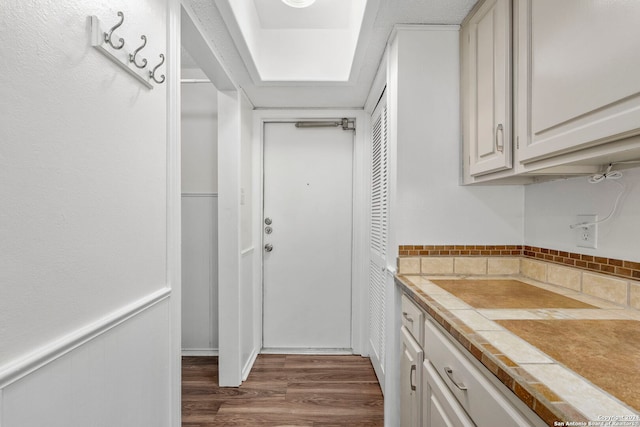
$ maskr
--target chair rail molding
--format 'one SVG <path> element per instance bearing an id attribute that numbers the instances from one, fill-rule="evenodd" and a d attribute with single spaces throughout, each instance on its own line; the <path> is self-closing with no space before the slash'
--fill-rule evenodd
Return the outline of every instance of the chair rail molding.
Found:
<path id="1" fill-rule="evenodd" d="M 168 298 L 171 294 L 171 288 L 163 287 L 130 304 L 126 305 L 96 321 L 74 331 L 37 349 L 30 353 L 11 362 L 0 368 L 0 390 L 32 373 L 49 364 L 88 342 L 93 340 Z M 0 417 L 0 425 L 3 418 Z"/>

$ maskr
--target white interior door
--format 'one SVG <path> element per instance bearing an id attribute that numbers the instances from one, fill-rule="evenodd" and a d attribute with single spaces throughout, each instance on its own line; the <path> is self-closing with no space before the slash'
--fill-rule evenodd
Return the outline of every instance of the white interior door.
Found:
<path id="1" fill-rule="evenodd" d="M 272 350 L 351 349 L 351 259 L 352 237 L 352 174 L 353 132 L 335 128 L 296 128 L 293 123 L 267 123 L 264 127 L 264 219 L 270 218 L 271 224 L 263 223 L 263 227 L 272 227 L 269 235 L 265 229 L 263 243 L 274 248 L 269 252 L 263 250 L 263 330 L 263 348 Z"/>

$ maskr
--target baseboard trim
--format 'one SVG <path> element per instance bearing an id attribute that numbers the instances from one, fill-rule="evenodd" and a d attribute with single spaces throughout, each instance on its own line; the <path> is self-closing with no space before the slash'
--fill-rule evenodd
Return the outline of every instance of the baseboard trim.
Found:
<path id="1" fill-rule="evenodd" d="M 181 351 L 182 356 L 189 357 L 196 357 L 201 356 L 199 357 L 208 356 L 219 356 L 219 350 L 217 349 L 182 349 L 182 353 Z"/>
<path id="2" fill-rule="evenodd" d="M 246 381 L 254 364 L 256 360 L 258 355 L 258 351 L 254 348 L 251 355 L 247 361 L 247 362 L 243 368 L 242 373 L 242 381 Z"/>
<path id="3" fill-rule="evenodd" d="M 326 348 L 328 349 L 320 348 L 263 348 L 261 351 L 262 354 L 290 354 L 313 355 L 353 355 L 355 354 L 352 349 L 334 348 Z"/>
<path id="4" fill-rule="evenodd" d="M 373 368 L 379 383 L 382 391 L 384 395 L 385 376 L 384 367 L 381 363 L 378 353 L 376 352 L 372 342 L 369 340 L 369 348 L 370 346 L 369 356 L 372 363 Z"/>
<path id="5" fill-rule="evenodd" d="M 185 198 L 188 197 L 211 197 L 216 198 L 218 197 L 218 193 L 181 193 L 181 197 Z"/>
<path id="6" fill-rule="evenodd" d="M 47 365 L 88 342 L 116 327 L 168 298 L 171 293 L 171 288 L 165 287 L 127 305 L 88 325 L 72 332 L 12 362 L 0 367 L 0 390 L 37 370 Z"/>

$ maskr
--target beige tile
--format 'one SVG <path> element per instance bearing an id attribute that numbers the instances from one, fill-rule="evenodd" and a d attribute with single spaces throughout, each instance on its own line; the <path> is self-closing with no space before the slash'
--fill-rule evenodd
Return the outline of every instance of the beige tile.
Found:
<path id="1" fill-rule="evenodd" d="M 629 317 L 626 313 L 632 311 L 619 308 L 617 309 L 567 309 L 563 310 L 571 319 L 604 320 L 617 320 L 628 319 Z"/>
<path id="2" fill-rule="evenodd" d="M 448 293 L 430 293 L 429 296 L 445 308 L 449 310 L 456 309 L 465 309 L 470 310 L 473 308 L 467 304 L 463 301 L 452 295 Z"/>
<path id="3" fill-rule="evenodd" d="M 451 313 L 471 328 L 477 331 L 488 330 L 504 330 L 501 326 L 483 316 L 475 310 L 450 310 Z"/>
<path id="4" fill-rule="evenodd" d="M 535 310 L 513 309 L 479 309 L 478 312 L 485 317 L 490 320 L 540 320 L 545 318 L 539 312 Z"/>
<path id="5" fill-rule="evenodd" d="M 590 419 L 597 420 L 599 416 L 605 415 L 632 416 L 633 412 L 613 398 L 599 389 L 595 387 L 573 372 L 568 369 L 556 364 L 523 364 L 522 367 L 541 382 L 551 389 L 564 400 L 572 405 Z"/>
<path id="6" fill-rule="evenodd" d="M 420 274 L 420 257 L 403 257 L 399 259 L 398 267 L 399 265 L 399 270 L 398 274 Z"/>
<path id="7" fill-rule="evenodd" d="M 454 274 L 454 257 L 422 257 L 421 262 L 421 268 L 422 274 Z"/>
<path id="8" fill-rule="evenodd" d="M 547 280 L 549 283 L 575 290 L 580 292 L 581 284 L 581 271 L 574 269 L 550 264 L 547 267 Z"/>
<path id="9" fill-rule="evenodd" d="M 638 284 L 631 282 L 630 285 L 630 307 L 640 310 L 640 284 Z"/>
<path id="10" fill-rule="evenodd" d="M 584 272 L 583 275 L 583 292 L 621 305 L 626 305 L 627 301 L 627 282 L 623 280 L 611 278 L 606 276 L 593 274 Z"/>
<path id="11" fill-rule="evenodd" d="M 480 331 L 479 334 L 483 336 L 489 343 L 501 351 L 505 355 L 517 363 L 552 363 L 553 361 L 543 353 L 532 345 L 508 331 Z"/>
<path id="12" fill-rule="evenodd" d="M 506 275 L 509 274 L 519 274 L 520 270 L 520 258 L 495 257 L 497 258 L 488 258 L 487 262 L 487 266 L 488 274 Z"/>
<path id="13" fill-rule="evenodd" d="M 487 274 L 487 258 L 483 257 L 456 257 L 454 261 L 454 272 L 457 274 L 470 274 L 483 275 Z"/>
<path id="14" fill-rule="evenodd" d="M 521 270 L 522 274 L 533 279 L 541 281 L 546 282 L 547 270 L 547 264 L 543 262 L 527 259 L 521 259 Z"/>

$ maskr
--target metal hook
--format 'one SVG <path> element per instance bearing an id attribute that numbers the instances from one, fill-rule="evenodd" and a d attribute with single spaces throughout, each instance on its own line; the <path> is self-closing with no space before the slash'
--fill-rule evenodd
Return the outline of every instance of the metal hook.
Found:
<path id="1" fill-rule="evenodd" d="M 164 63 L 165 59 L 164 55 L 160 54 L 161 61 L 158 65 L 154 67 L 152 71 L 149 71 L 149 75 L 156 83 L 161 84 L 165 81 L 165 75 L 161 75 L 161 80 L 157 80 L 155 77 L 155 73 L 158 68 Z"/>
<path id="2" fill-rule="evenodd" d="M 136 63 L 136 56 L 140 50 L 144 48 L 145 47 L 147 43 L 147 39 L 145 35 L 142 35 L 141 38 L 142 39 L 144 43 L 133 52 L 133 54 L 129 54 L 129 62 L 134 64 L 136 67 L 141 69 L 146 67 L 147 63 L 147 59 L 142 58 L 141 64 Z"/>
<path id="3" fill-rule="evenodd" d="M 120 11 L 116 13 L 121 18 L 119 23 L 112 27 L 110 31 L 108 33 L 104 32 L 104 41 L 109 44 L 112 48 L 117 49 L 122 49 L 125 43 L 124 39 L 122 38 L 119 39 L 120 45 L 118 46 L 114 45 L 111 39 L 113 33 L 116 29 L 122 25 L 124 20 L 124 16 L 123 12 Z"/>

